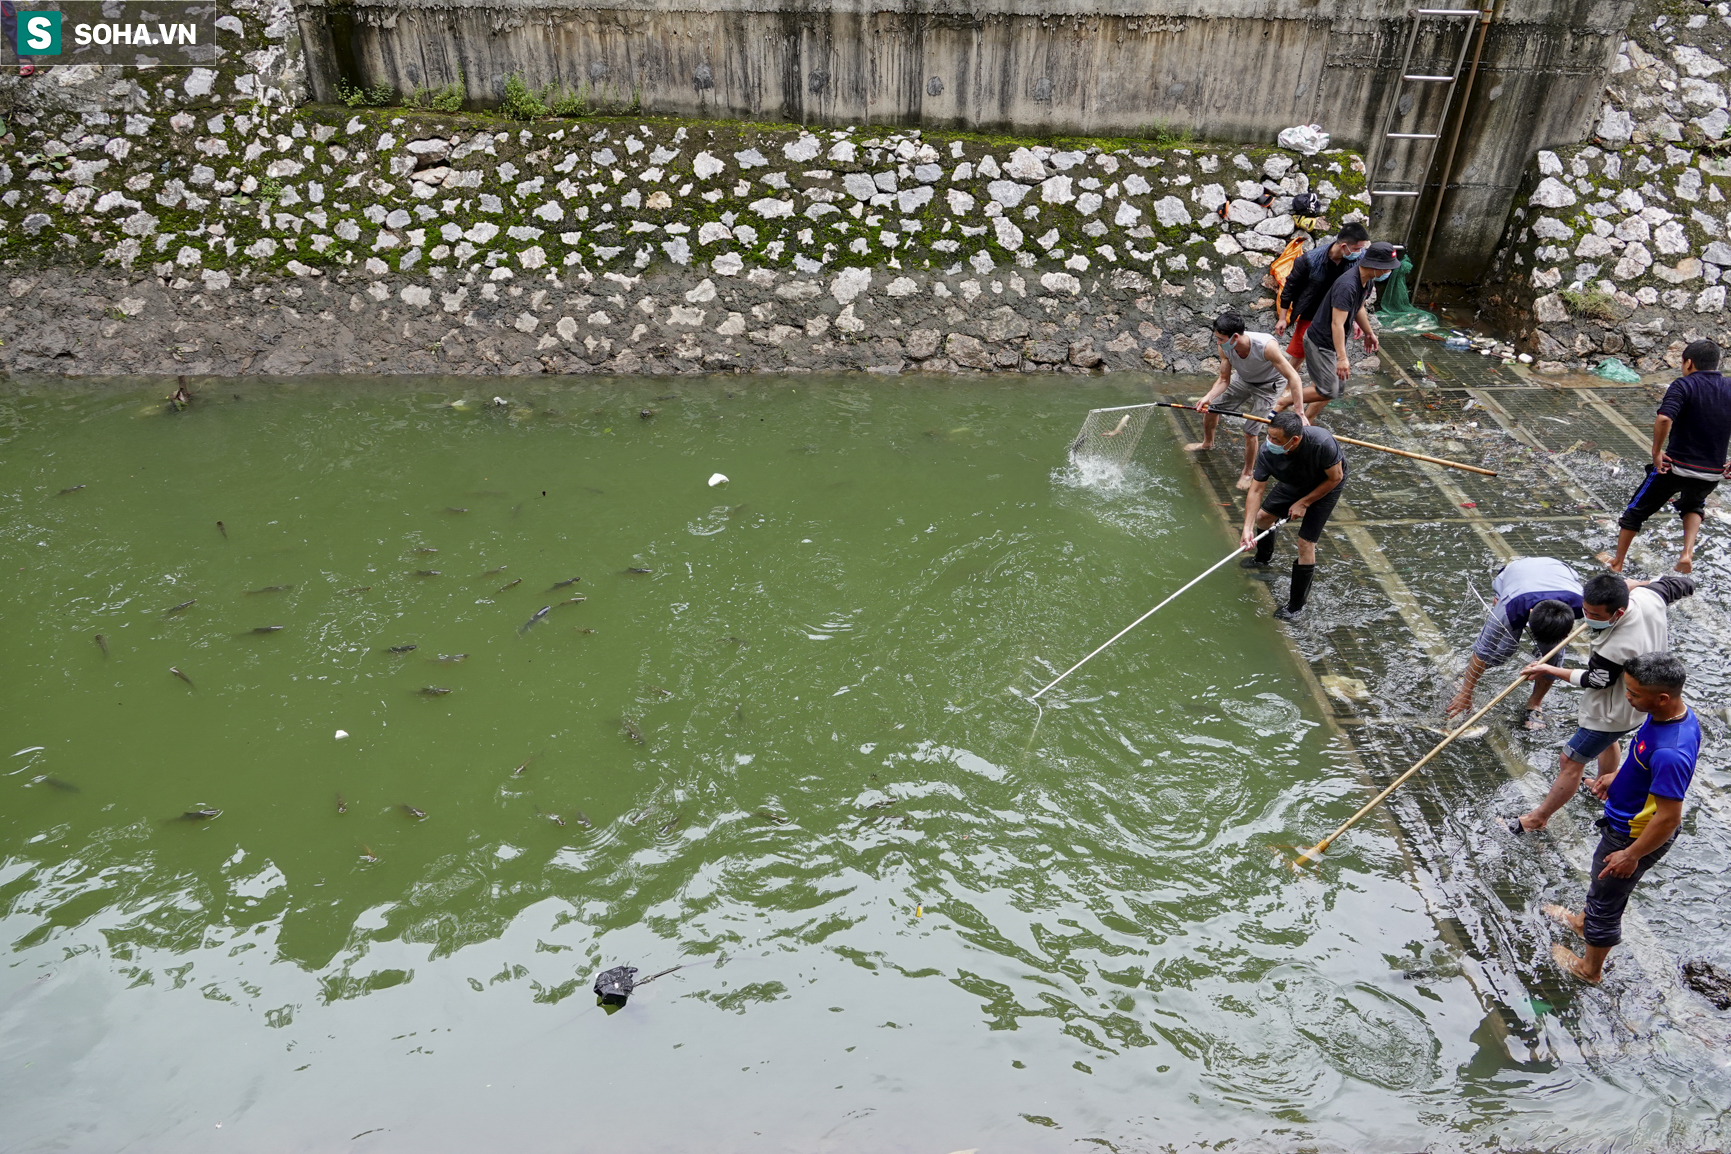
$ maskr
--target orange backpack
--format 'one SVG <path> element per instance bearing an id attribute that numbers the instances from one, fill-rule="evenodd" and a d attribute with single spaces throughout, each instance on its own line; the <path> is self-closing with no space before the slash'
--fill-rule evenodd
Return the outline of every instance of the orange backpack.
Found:
<path id="1" fill-rule="evenodd" d="M 1293 238 L 1288 244 L 1279 257 L 1271 263 L 1268 274 L 1273 282 L 1277 301 L 1292 268 L 1296 261 L 1305 251 L 1301 239 Z M 1280 319 L 1285 320 L 1285 310 L 1277 305 L 1277 315 Z"/>

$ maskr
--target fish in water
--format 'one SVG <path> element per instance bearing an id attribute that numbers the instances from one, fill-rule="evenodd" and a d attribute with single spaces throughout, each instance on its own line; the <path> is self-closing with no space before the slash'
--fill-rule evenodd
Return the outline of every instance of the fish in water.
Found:
<path id="1" fill-rule="evenodd" d="M 538 816 L 544 817 L 561 827 L 565 826 L 566 822 L 560 815 L 551 813 L 543 813 L 537 806 L 535 811 Z"/>
<path id="2" fill-rule="evenodd" d="M 433 570 L 417 570 L 415 575 L 421 577 L 437 577 L 442 575 L 441 571 Z"/>
<path id="3" fill-rule="evenodd" d="M 42 779 L 45 784 L 58 791 L 72 793 L 81 793 L 81 788 L 74 784 L 50 775 Z"/>
<path id="4" fill-rule="evenodd" d="M 467 508 L 459 507 L 446 507 L 445 512 L 455 514 L 465 514 L 469 511 Z"/>
<path id="5" fill-rule="evenodd" d="M 403 804 L 398 807 L 405 815 L 417 821 L 425 819 L 427 815 L 423 810 L 408 804 Z"/>
<path id="6" fill-rule="evenodd" d="M 190 687 L 193 687 L 193 684 L 188 676 L 177 667 L 170 667 L 170 671 L 173 675 L 182 680 Z"/>
<path id="7" fill-rule="evenodd" d="M 1489 730 L 1488 725 L 1477 725 L 1458 733 L 1459 740 L 1473 740 L 1484 736 Z M 1447 737 L 1451 735 L 1450 731 L 1422 724 L 1419 728 L 1441 737 Z"/>
<path id="8" fill-rule="evenodd" d="M 96 644 L 100 647 L 106 657 L 109 653 L 109 648 L 105 636 L 99 633 L 95 635 L 94 639 Z"/>
<path id="9" fill-rule="evenodd" d="M 446 695 L 452 692 L 451 688 L 434 686 L 428 686 L 420 689 L 418 693 L 424 696 L 434 697 Z"/>
<path id="10" fill-rule="evenodd" d="M 181 612 L 196 604 L 198 599 L 194 598 L 181 603 L 166 610 L 164 615 L 173 615 Z"/>
<path id="11" fill-rule="evenodd" d="M 219 530 L 226 540 L 228 536 L 226 528 L 224 524 L 221 520 L 217 520 L 216 526 Z"/>
<path id="12" fill-rule="evenodd" d="M 640 728 L 630 718 L 621 718 L 621 725 L 624 732 L 632 741 L 638 744 L 646 744 L 646 739 Z"/>
<path id="13" fill-rule="evenodd" d="M 509 582 L 498 590 L 500 594 L 522 583 L 522 578 L 516 578 Z"/>
<path id="14" fill-rule="evenodd" d="M 508 567 L 507 565 L 501 565 L 487 571 L 480 576 L 484 578 L 503 573 Z"/>
<path id="15" fill-rule="evenodd" d="M 737 646 L 743 647 L 749 644 L 748 640 L 737 636 L 730 636 L 723 639 L 724 642 L 733 644 Z"/>
<path id="16" fill-rule="evenodd" d="M 766 810 L 758 812 L 757 816 L 778 825 L 786 824 L 790 819 L 783 815 L 779 815 Z"/>
<path id="17" fill-rule="evenodd" d="M 593 828 L 591 821 L 583 810 L 580 809 L 576 811 L 575 819 L 583 828 L 588 829 Z"/>
<path id="18" fill-rule="evenodd" d="M 439 553 L 439 549 L 435 547 L 418 547 L 413 551 L 417 554 L 428 555 Z"/>
<path id="19" fill-rule="evenodd" d="M 184 811 L 175 821 L 203 821 L 215 819 L 221 815 L 222 811 L 216 808 L 200 808 Z"/>
<path id="20" fill-rule="evenodd" d="M 629 567 L 623 571 L 628 574 L 645 575 L 653 573 L 653 569 L 641 567 Z"/>
<path id="21" fill-rule="evenodd" d="M 362 860 L 369 862 L 375 862 L 379 860 L 377 856 L 367 844 L 363 843 L 360 846 Z"/>
<path id="22" fill-rule="evenodd" d="M 656 832 L 658 836 L 664 836 L 676 830 L 681 824 L 683 815 L 677 812 L 674 817 L 658 828 Z"/>
<path id="23" fill-rule="evenodd" d="M 577 576 L 561 581 L 555 582 L 549 591 L 556 590 L 567 587 L 580 581 L 581 577 Z"/>
<path id="24" fill-rule="evenodd" d="M 406 644 L 397 646 L 390 647 L 388 651 L 394 654 L 404 654 L 418 649 L 418 644 Z"/>
<path id="25" fill-rule="evenodd" d="M 342 814 L 347 812 L 347 806 L 346 801 L 341 793 L 335 795 L 336 812 Z"/>
<path id="26" fill-rule="evenodd" d="M 538 611 L 520 628 L 519 632 L 520 636 L 545 619 L 551 611 L 551 605 L 544 607 Z"/>
<path id="27" fill-rule="evenodd" d="M 435 659 L 437 663 L 444 664 L 456 664 L 466 660 L 469 655 L 465 653 L 459 654 L 441 654 Z"/>
<path id="28" fill-rule="evenodd" d="M 511 776 L 516 777 L 522 775 L 530 763 L 535 759 L 531 756 L 513 770 L 511 772 Z"/>
<path id="29" fill-rule="evenodd" d="M 254 634 L 268 634 L 283 630 L 286 627 L 281 625 L 273 625 L 269 626 L 255 627 L 250 631 Z"/>
<path id="30" fill-rule="evenodd" d="M 343 591 L 346 594 L 356 594 L 369 592 L 372 586 L 364 586 L 362 587 L 353 587 Z"/>
<path id="31" fill-rule="evenodd" d="M 63 489 L 56 495 L 63 496 L 77 492 L 86 488 L 86 484 L 81 484 Z"/>
<path id="32" fill-rule="evenodd" d="M 657 685 L 646 685 L 644 688 L 665 698 L 669 698 L 675 695 L 670 691 Z"/>
<path id="33" fill-rule="evenodd" d="M 579 595 L 570 598 L 559 603 L 560 607 L 564 606 L 586 603 L 586 597 Z"/>
<path id="34" fill-rule="evenodd" d="M 592 628 L 583 628 L 578 630 L 579 633 L 583 635 L 591 635 L 597 631 Z"/>
<path id="35" fill-rule="evenodd" d="M 247 595 L 255 595 L 266 594 L 290 591 L 296 587 L 292 584 L 285 585 L 276 585 L 264 587 L 260 589 L 247 591 Z"/>

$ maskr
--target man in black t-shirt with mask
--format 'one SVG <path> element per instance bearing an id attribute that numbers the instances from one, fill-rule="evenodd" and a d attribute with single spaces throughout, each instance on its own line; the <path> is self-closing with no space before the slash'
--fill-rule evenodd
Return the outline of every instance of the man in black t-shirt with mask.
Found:
<path id="1" fill-rule="evenodd" d="M 1278 412 L 1271 418 L 1266 442 L 1255 460 L 1253 479 L 1248 494 L 1240 548 L 1249 549 L 1255 542 L 1256 554 L 1239 562 L 1245 568 L 1267 570 L 1271 565 L 1275 533 L 1254 541 L 1257 534 L 1284 518 L 1300 519 L 1298 555 L 1292 569 L 1288 603 L 1274 610 L 1276 619 L 1290 621 L 1301 619 L 1314 575 L 1317 542 L 1340 497 L 1346 478 L 1346 461 L 1340 445 L 1328 429 L 1305 425 L 1297 412 Z"/>

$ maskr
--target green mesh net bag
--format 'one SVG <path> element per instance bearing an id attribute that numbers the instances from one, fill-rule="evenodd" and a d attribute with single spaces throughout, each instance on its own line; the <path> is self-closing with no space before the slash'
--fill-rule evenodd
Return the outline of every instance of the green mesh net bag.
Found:
<path id="1" fill-rule="evenodd" d="M 1408 286 L 1408 279 L 1414 268 L 1409 258 L 1403 256 L 1400 266 L 1386 282 L 1379 286 L 1377 316 L 1381 331 L 1397 333 L 1421 333 L 1441 330 L 1436 315 L 1413 306 Z"/>

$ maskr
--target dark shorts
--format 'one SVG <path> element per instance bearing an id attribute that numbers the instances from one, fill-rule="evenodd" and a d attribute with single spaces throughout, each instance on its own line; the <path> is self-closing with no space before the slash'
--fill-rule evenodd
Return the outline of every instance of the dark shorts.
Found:
<path id="1" fill-rule="evenodd" d="M 1602 752 L 1634 731 L 1609 732 L 1578 728 L 1563 747 L 1564 755 L 1584 765 L 1591 765 Z"/>
<path id="2" fill-rule="evenodd" d="M 1299 532 L 1300 539 L 1315 544 L 1319 539 L 1328 520 L 1338 503 L 1344 486 L 1344 482 L 1308 507 L 1303 518 Z M 1260 509 L 1278 519 L 1286 517 L 1292 505 L 1306 494 L 1278 482 L 1266 493 Z"/>
<path id="3" fill-rule="evenodd" d="M 1637 883 L 1651 867 L 1664 857 L 1675 841 L 1675 836 L 1640 859 L 1630 877 L 1600 877 L 1607 855 L 1632 845 L 1636 839 L 1617 834 L 1606 827 L 1606 818 L 1598 821 L 1602 835 L 1593 857 L 1590 875 L 1590 883 L 1584 907 L 1584 939 L 1588 945 L 1607 948 L 1618 944 L 1621 939 L 1621 922 L 1629 897 Z"/>
<path id="4" fill-rule="evenodd" d="M 1332 342 L 1332 330 L 1323 331 L 1321 339 L 1323 343 L 1319 343 L 1317 330 L 1310 329 L 1303 343 L 1304 366 L 1313 388 L 1325 398 L 1332 400 L 1345 396 L 1348 388 L 1347 382 L 1339 379 L 1337 374 L 1338 358 Z"/>
<path id="5" fill-rule="evenodd" d="M 1675 496 L 1678 515 L 1703 515 L 1707 496 L 1713 492 L 1719 482 L 1715 480 L 1682 477 L 1670 472 L 1658 474 L 1650 463 L 1646 470 L 1646 477 L 1633 496 L 1618 522 L 1620 529 L 1631 531 L 1639 530 L 1647 519 L 1661 511 L 1665 504 Z"/>

